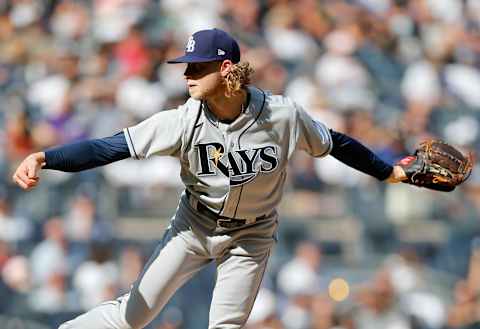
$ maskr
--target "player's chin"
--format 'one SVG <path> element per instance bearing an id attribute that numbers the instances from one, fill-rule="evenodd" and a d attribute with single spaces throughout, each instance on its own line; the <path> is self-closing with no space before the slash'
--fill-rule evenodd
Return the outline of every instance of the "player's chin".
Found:
<path id="1" fill-rule="evenodd" d="M 190 97 L 196 100 L 204 100 L 205 98 L 204 96 L 201 92 L 194 90 L 189 89 L 189 93 Z"/>

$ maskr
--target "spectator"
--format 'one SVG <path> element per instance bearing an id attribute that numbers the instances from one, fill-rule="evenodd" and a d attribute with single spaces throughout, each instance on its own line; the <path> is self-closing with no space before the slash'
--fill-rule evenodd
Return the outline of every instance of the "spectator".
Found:
<path id="1" fill-rule="evenodd" d="M 33 227 L 32 223 L 25 218 L 19 217 L 11 214 L 9 207 L 8 201 L 4 196 L 0 196 L 0 240 L 7 242 L 11 246 L 16 249 L 22 248 L 22 243 L 26 244 L 28 240 L 32 238 L 33 234 Z"/>
<path id="2" fill-rule="evenodd" d="M 286 305 L 282 312 L 281 320 L 285 328 L 290 329 L 299 329 L 308 328 L 311 324 L 311 313 L 313 296 L 320 291 L 320 281 L 319 268 L 321 261 L 321 251 L 315 243 L 306 241 L 300 243 L 296 248 L 295 254 L 294 258 L 280 269 L 278 276 L 278 286 L 280 290 L 287 297 Z"/>
<path id="3" fill-rule="evenodd" d="M 144 260 L 141 251 L 136 247 L 132 246 L 128 246 L 121 250 L 119 265 L 119 274 L 118 287 L 120 294 L 127 293 L 130 289 L 130 287 L 134 282 L 141 272 L 144 265 Z"/>
<path id="4" fill-rule="evenodd" d="M 117 290 L 118 268 L 111 258 L 111 245 L 104 243 L 95 243 L 91 245 L 91 254 L 89 259 L 79 266 L 73 277 L 73 283 L 76 293 L 79 297 L 80 303 L 82 310 L 90 309 L 95 306 L 104 301 L 113 299 L 116 295 Z"/>
<path id="5" fill-rule="evenodd" d="M 271 291 L 265 288 L 261 288 L 259 292 L 248 321 L 246 327 L 248 329 L 281 329 L 283 328 L 282 324 L 280 320 L 277 316 L 277 312 L 276 299 L 275 294 Z"/>
<path id="6" fill-rule="evenodd" d="M 29 263 L 27 258 L 23 256 L 13 256 L 7 261 L 2 270 L 1 274 L 1 278 L 5 286 L 5 295 L 3 296 L 8 302 L 4 310 L 6 314 L 25 315 L 29 313 L 29 306 L 28 304 L 29 292 L 32 285 L 32 281 Z"/>
<path id="7" fill-rule="evenodd" d="M 393 287 L 389 272 L 380 270 L 375 276 L 372 283 L 361 288 L 357 293 L 356 298 L 362 307 L 357 314 L 355 319 L 358 329 L 368 328 L 369 329 L 379 328 L 386 329 L 411 329 L 412 327 L 406 314 L 401 309 L 398 304 L 397 296 Z"/>
<path id="8" fill-rule="evenodd" d="M 30 258 L 32 281 L 34 284 L 40 286 L 46 284 L 52 275 L 58 273 L 67 274 L 70 270 L 68 266 L 68 254 L 67 247 L 68 247 L 63 225 L 62 218 L 54 217 L 44 223 L 43 228 L 44 239 L 38 244 L 35 247 L 32 251 Z"/>

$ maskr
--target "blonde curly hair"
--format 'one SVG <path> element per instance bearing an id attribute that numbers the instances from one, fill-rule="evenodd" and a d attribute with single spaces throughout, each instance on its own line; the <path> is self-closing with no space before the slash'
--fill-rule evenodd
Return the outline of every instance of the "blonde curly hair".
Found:
<path id="1" fill-rule="evenodd" d="M 245 86 L 249 84 L 251 79 L 251 75 L 254 73 L 254 69 L 250 65 L 248 62 L 241 62 L 234 65 L 228 73 L 225 78 L 226 90 L 226 96 L 230 97 L 236 94 L 242 90 Z"/>

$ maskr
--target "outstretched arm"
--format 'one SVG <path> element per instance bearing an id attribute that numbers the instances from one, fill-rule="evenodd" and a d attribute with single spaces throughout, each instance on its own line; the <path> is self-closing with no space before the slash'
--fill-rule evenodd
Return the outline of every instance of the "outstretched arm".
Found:
<path id="1" fill-rule="evenodd" d="M 39 179 L 38 175 L 41 169 L 52 169 L 67 172 L 76 172 L 101 166 L 130 157 L 128 146 L 123 131 L 113 136 L 100 139 L 88 140 L 56 147 L 42 152 L 33 153 L 23 160 L 13 175 L 13 181 L 18 185 L 24 189 L 29 189 L 35 187 L 38 183 Z"/>
<path id="2" fill-rule="evenodd" d="M 393 183 L 399 182 L 407 178 L 402 168 L 398 166 L 393 166 L 387 163 L 382 160 L 370 150 L 359 142 L 348 136 L 330 129 L 333 146 L 330 154 L 338 160 L 353 168 L 365 173 L 378 179 Z"/>

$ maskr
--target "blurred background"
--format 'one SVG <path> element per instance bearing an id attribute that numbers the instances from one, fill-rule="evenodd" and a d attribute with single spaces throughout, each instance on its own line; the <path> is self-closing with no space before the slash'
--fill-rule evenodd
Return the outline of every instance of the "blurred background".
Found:
<path id="1" fill-rule="evenodd" d="M 106 167 L 74 174 L 43 171 L 40 186 L 27 193 L 12 185 L 10 177 L 20 161 L 31 152 L 83 139 L 109 136 L 162 110 L 176 107 L 187 99 L 182 65 L 165 65 L 165 60 L 180 54 L 189 35 L 199 29 L 217 27 L 227 30 L 240 41 L 244 60 L 255 66 L 254 85 L 291 96 L 315 118 L 361 141 L 391 164 L 412 151 L 421 139 L 441 138 L 467 151 L 480 152 L 480 0 L 160 0 L 56 0 L 0 0 L 0 328 L 51 328 L 107 299 L 126 293 L 162 235 L 182 191 L 176 159 L 156 158 L 143 161 L 124 160 Z M 480 169 L 476 167 L 471 178 L 453 193 L 431 192 L 403 184 L 387 185 L 352 170 L 330 157 L 318 161 L 298 152 L 291 164 L 281 215 L 278 241 L 247 328 L 298 329 L 406 329 L 477 328 L 480 317 L 480 217 Z M 209 304 L 214 281 L 214 267 L 209 267 L 181 289 L 148 329 L 172 328 L 207 328 Z"/>

